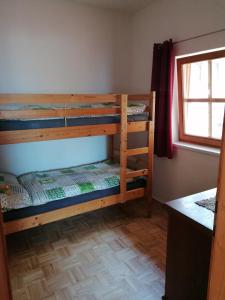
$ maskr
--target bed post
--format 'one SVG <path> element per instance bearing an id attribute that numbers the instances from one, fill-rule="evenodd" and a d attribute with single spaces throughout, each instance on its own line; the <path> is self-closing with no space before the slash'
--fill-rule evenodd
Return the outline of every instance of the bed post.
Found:
<path id="1" fill-rule="evenodd" d="M 122 203 L 126 201 L 125 196 L 126 192 L 126 188 L 127 182 L 126 183 L 127 163 L 127 141 L 128 137 L 127 130 L 128 125 L 127 122 L 127 113 L 128 95 L 122 94 L 124 95 L 120 95 L 120 105 L 121 109 L 120 114 L 121 121 L 120 132 L 120 187 L 121 201 Z"/>
<path id="2" fill-rule="evenodd" d="M 151 215 L 152 201 L 152 188 L 153 174 L 153 170 L 154 150 L 154 139 L 155 119 L 155 102 L 156 96 L 155 92 L 151 92 L 149 102 L 149 110 L 148 133 L 148 160 L 147 167 L 149 171 L 148 174 L 147 181 L 146 194 L 146 198 L 148 209 L 148 213 L 149 217 Z"/>

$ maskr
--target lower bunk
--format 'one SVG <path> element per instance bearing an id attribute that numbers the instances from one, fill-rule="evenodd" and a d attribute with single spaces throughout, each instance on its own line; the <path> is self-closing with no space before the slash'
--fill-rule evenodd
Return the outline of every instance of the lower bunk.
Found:
<path id="1" fill-rule="evenodd" d="M 120 166 L 107 161 L 100 163 L 71 168 L 41 172 L 33 172 L 18 177 L 18 185 L 10 173 L 5 176 L 5 183 L 9 187 L 9 191 L 3 195 L 1 193 L 1 201 L 3 212 L 5 234 L 9 234 L 42 225 L 76 215 L 112 205 L 143 197 L 145 193 L 145 179 L 141 177 L 127 183 L 127 191 L 124 195 L 120 194 L 119 174 L 120 170 Z"/>

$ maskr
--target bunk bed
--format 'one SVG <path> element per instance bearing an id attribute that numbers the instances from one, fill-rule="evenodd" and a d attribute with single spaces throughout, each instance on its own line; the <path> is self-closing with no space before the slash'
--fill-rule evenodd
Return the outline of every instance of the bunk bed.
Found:
<path id="1" fill-rule="evenodd" d="M 84 166 L 46 172 L 34 172 L 19 179 L 23 189 L 35 199 L 35 191 L 32 195 L 32 188 L 28 178 L 32 178 L 33 181 L 39 182 L 37 176 L 49 180 L 54 180 L 52 174 L 58 172 L 73 176 L 62 179 L 65 181 L 78 180 L 87 191 L 77 196 L 76 192 L 67 194 L 64 190 L 64 197 L 53 198 L 50 203 L 41 202 L 34 206 L 28 204 L 22 207 L 3 212 L 4 222 L 4 233 L 9 234 L 45 224 L 90 211 L 139 198 L 145 197 L 148 202 L 148 209 L 150 213 L 152 198 L 152 183 L 154 140 L 155 92 L 144 95 L 106 94 L 92 95 L 82 94 L 78 95 L 58 94 L 0 94 L 0 145 L 81 137 L 105 135 L 110 137 L 110 146 L 109 161 Z M 146 147 L 131 149 L 127 147 L 128 133 L 147 132 L 148 138 L 148 143 Z M 140 170 L 131 170 L 127 169 L 128 158 L 133 156 L 147 154 L 147 168 Z M 118 133 L 120 137 L 120 166 L 112 164 L 114 157 L 114 137 Z M 89 177 L 99 173 L 101 179 L 95 184 L 102 187 L 98 189 L 89 188 Z M 0 189 L 10 196 L 10 184 L 3 181 L 0 185 Z M 84 174 L 84 169 L 88 178 L 87 182 L 79 181 L 79 174 Z M 110 185 L 102 188 L 105 179 L 109 183 L 108 178 L 110 178 Z M 101 174 L 108 174 L 107 178 L 103 178 Z"/>

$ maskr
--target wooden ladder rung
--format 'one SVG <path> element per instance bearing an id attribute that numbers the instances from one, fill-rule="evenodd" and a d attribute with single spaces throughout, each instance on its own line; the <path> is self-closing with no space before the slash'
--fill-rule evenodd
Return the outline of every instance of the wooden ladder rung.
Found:
<path id="1" fill-rule="evenodd" d="M 132 178 L 141 176 L 145 176 L 148 175 L 148 169 L 144 169 L 140 170 L 128 172 L 126 175 L 126 178 Z"/>
<path id="2" fill-rule="evenodd" d="M 145 189 L 143 188 L 136 188 L 138 189 L 131 190 L 126 192 L 125 195 L 125 199 L 126 201 L 139 198 L 144 197 L 145 193 Z"/>
<path id="3" fill-rule="evenodd" d="M 149 148 L 147 147 L 141 147 L 143 148 L 128 149 L 127 152 L 127 156 L 132 156 L 136 155 L 147 154 L 149 152 Z"/>

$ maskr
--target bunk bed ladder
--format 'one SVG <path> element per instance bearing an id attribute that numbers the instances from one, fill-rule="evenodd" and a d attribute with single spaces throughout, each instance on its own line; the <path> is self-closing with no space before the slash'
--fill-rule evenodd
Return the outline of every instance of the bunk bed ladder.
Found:
<path id="1" fill-rule="evenodd" d="M 148 146 L 139 148 L 131 149 L 127 149 L 128 130 L 127 113 L 128 95 L 121 95 L 120 103 L 121 107 L 121 116 L 120 145 L 120 186 L 121 202 L 126 202 L 126 195 L 127 191 L 126 189 L 127 183 L 127 179 L 143 176 L 147 176 L 147 185 L 145 191 L 145 197 L 147 201 L 148 207 L 148 215 L 151 211 L 152 197 L 152 186 L 153 168 L 154 146 L 154 134 L 155 112 L 155 92 L 151 92 L 149 99 L 149 115 L 147 123 L 148 137 Z M 127 173 L 127 161 L 128 157 L 136 155 L 141 155 L 144 154 L 148 154 L 147 164 L 147 168 L 139 170 L 133 171 Z"/>

